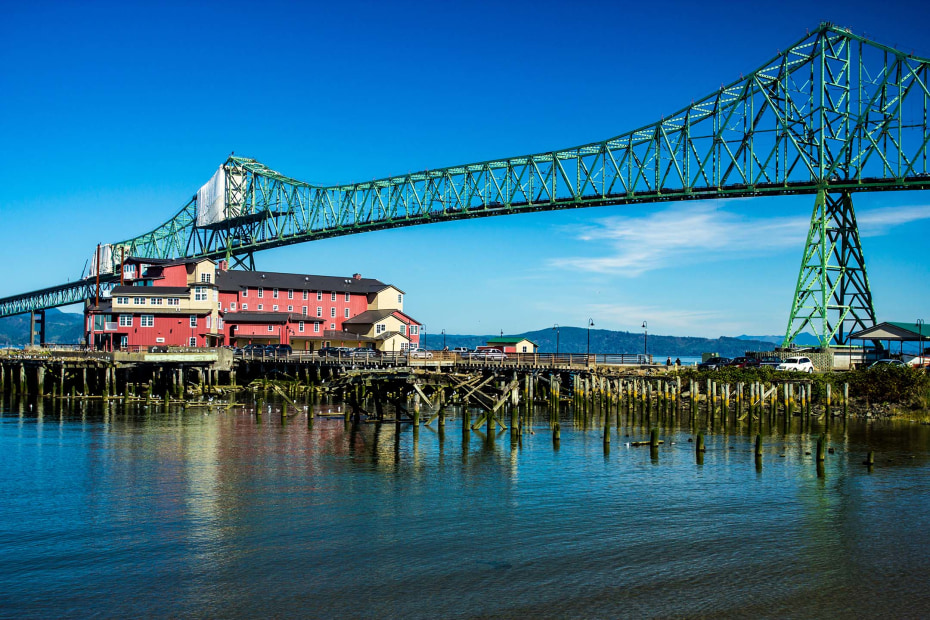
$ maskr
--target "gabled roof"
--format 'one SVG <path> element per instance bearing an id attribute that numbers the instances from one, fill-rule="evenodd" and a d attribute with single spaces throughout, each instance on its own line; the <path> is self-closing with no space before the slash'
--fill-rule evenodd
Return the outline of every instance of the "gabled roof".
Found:
<path id="1" fill-rule="evenodd" d="M 524 337 L 498 337 L 486 340 L 488 344 L 516 344 L 520 342 L 525 341 L 529 342 L 535 346 L 538 346 L 538 344 Z"/>
<path id="2" fill-rule="evenodd" d="M 930 327 L 920 325 L 916 323 L 896 322 L 882 322 L 872 327 L 850 334 L 849 338 L 857 340 L 880 340 L 913 341 L 925 340 L 930 340 Z"/>
<path id="3" fill-rule="evenodd" d="M 400 310 L 396 309 L 379 309 L 377 310 L 369 310 L 361 313 L 349 319 L 344 320 L 342 324 L 355 325 L 370 325 L 396 314 L 399 315 L 398 319 L 404 322 L 404 319 L 419 326 L 420 323 Z"/>
<path id="4" fill-rule="evenodd" d="M 326 292 L 367 294 L 384 289 L 388 286 L 378 280 L 367 278 L 360 278 L 282 273 L 234 270 L 216 272 L 216 279 L 219 290 L 223 292 L 237 292 L 247 287 L 286 290 L 288 289 L 322 291 Z"/>

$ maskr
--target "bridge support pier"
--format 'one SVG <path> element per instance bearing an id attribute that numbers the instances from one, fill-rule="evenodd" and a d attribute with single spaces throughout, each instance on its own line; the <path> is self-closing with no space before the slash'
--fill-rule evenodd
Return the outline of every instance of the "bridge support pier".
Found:
<path id="1" fill-rule="evenodd" d="M 875 316 L 860 239 L 850 192 L 846 191 L 831 195 L 821 188 L 817 194 L 792 305 L 789 321 L 783 345 L 788 346 L 804 329 L 810 329 L 819 340 L 822 347 L 827 347 L 831 344 L 849 344 L 849 334 L 875 325 Z"/>

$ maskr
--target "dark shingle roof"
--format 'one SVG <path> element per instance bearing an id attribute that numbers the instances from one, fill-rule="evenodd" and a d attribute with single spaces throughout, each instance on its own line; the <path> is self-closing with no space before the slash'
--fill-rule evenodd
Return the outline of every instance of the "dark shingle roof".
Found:
<path id="1" fill-rule="evenodd" d="M 371 324 L 393 315 L 398 310 L 390 309 L 381 309 L 377 310 L 369 310 L 361 313 L 349 319 L 344 320 L 342 324 Z"/>
<path id="2" fill-rule="evenodd" d="M 266 289 L 277 288 L 281 290 L 293 289 L 345 293 L 367 294 L 377 292 L 389 286 L 375 279 L 363 278 L 357 280 L 352 277 L 345 277 L 249 271 L 231 270 L 227 271 L 218 271 L 216 280 L 220 290 L 224 292 L 236 292 L 246 287 L 262 287 Z"/>
<path id="3" fill-rule="evenodd" d="M 324 319 L 299 314 L 274 312 L 228 312 L 224 314 L 224 320 L 229 323 L 285 323 L 289 321 L 294 322 L 303 321 L 307 323 L 323 323 Z"/>

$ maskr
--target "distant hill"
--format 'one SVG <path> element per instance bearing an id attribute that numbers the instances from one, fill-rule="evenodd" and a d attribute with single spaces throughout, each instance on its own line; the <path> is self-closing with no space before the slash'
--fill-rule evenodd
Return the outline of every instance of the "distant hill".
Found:
<path id="1" fill-rule="evenodd" d="M 769 342 L 780 346 L 784 338 L 784 335 L 767 335 L 761 336 L 741 335 L 736 338 L 743 340 L 749 340 Z M 819 340 L 811 334 L 805 332 L 796 336 L 794 343 L 800 346 L 814 346 L 819 345 Z"/>
<path id="2" fill-rule="evenodd" d="M 730 357 L 744 354 L 748 350 L 770 350 L 774 347 L 772 341 L 752 340 L 744 338 L 724 337 L 713 339 L 694 337 L 662 336 L 650 334 L 648 338 L 648 352 L 658 356 L 699 356 L 707 351 Z M 643 333 L 593 329 L 590 333 L 592 353 L 643 353 Z M 559 328 L 558 349 L 561 353 L 585 353 L 587 349 L 587 329 L 567 326 Z M 542 352 L 552 353 L 556 351 L 556 331 L 550 328 L 516 334 L 504 335 L 525 337 L 537 344 Z M 487 339 L 500 335 L 453 335 L 447 334 L 444 341 L 449 348 L 464 346 L 470 348 L 486 344 Z M 424 348 L 439 349 L 443 346 L 443 334 L 426 333 L 423 344 Z"/>
<path id="3" fill-rule="evenodd" d="M 83 315 L 74 313 L 66 313 L 54 308 L 46 311 L 46 338 L 49 343 L 80 343 L 83 338 Z M 30 318 L 28 314 L 24 314 L 11 317 L 0 318 L 0 345 L 20 345 L 27 344 L 29 338 Z"/>

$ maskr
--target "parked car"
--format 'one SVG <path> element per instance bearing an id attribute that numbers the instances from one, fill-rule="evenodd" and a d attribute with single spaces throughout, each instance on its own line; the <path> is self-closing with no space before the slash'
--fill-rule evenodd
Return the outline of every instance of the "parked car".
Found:
<path id="1" fill-rule="evenodd" d="M 903 367 L 908 365 L 901 360 L 889 358 L 884 358 L 876 361 L 869 365 L 869 369 L 870 368 L 885 366 L 899 366 Z"/>
<path id="2" fill-rule="evenodd" d="M 285 344 L 271 344 L 266 346 L 266 353 L 274 357 L 286 357 L 292 353 L 292 346 Z"/>
<path id="3" fill-rule="evenodd" d="M 408 357 L 415 359 L 432 359 L 433 356 L 431 352 L 417 347 L 412 347 L 407 349 L 407 353 Z"/>
<path id="4" fill-rule="evenodd" d="M 778 365 L 777 370 L 786 371 L 795 371 L 811 373 L 814 371 L 814 366 L 810 359 L 806 357 L 790 357 L 780 364 Z"/>
<path id="5" fill-rule="evenodd" d="M 470 359 L 476 359 L 492 361 L 499 361 L 507 358 L 506 354 L 498 349 L 479 349 L 470 353 Z"/>
<path id="6" fill-rule="evenodd" d="M 261 355 L 265 350 L 265 345 L 259 344 L 252 344 L 250 343 L 241 348 L 241 353 L 248 355 Z"/>
<path id="7" fill-rule="evenodd" d="M 698 370 L 716 370 L 725 366 L 731 361 L 730 358 L 722 357 L 712 357 L 707 360 L 698 364 Z"/>
<path id="8" fill-rule="evenodd" d="M 361 347 L 353 349 L 350 353 L 350 356 L 354 358 L 361 358 L 370 359 L 378 357 L 379 354 L 377 350 L 370 348 Z"/>
<path id="9" fill-rule="evenodd" d="M 466 347 L 454 347 L 451 352 L 459 355 L 462 357 L 467 357 L 470 352 L 470 350 Z"/>
<path id="10" fill-rule="evenodd" d="M 729 367 L 744 368 L 756 368 L 760 366 L 760 363 L 758 359 L 742 356 L 733 359 L 725 365 Z"/>
<path id="11" fill-rule="evenodd" d="M 774 356 L 765 356 L 759 360 L 759 365 L 764 368 L 770 368 L 774 369 L 778 367 L 782 362 L 781 358 Z"/>

